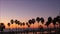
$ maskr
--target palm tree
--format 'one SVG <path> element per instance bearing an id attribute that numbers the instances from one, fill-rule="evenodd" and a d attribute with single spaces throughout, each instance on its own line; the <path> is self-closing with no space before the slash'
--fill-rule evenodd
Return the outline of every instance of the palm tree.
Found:
<path id="1" fill-rule="evenodd" d="M 43 25 L 44 21 L 44 18 L 42 16 L 41 18 L 41 22 Z"/>
<path id="2" fill-rule="evenodd" d="M 18 25 L 20 25 L 20 23 L 22 22 L 18 21 Z"/>
<path id="3" fill-rule="evenodd" d="M 57 20 L 56 16 L 53 20 L 53 23 L 55 29 L 55 25 L 57 21 Z"/>
<path id="4" fill-rule="evenodd" d="M 24 27 L 25 23 L 25 22 L 22 23 Z"/>
<path id="5" fill-rule="evenodd" d="M 47 25 L 48 28 L 48 25 L 52 23 L 52 17 L 48 17 L 48 20 L 45 25 Z M 50 29 L 49 28 L 49 30 L 50 30 Z M 51 34 L 51 31 L 50 32 Z"/>
<path id="6" fill-rule="evenodd" d="M 60 33 L 60 20 L 60 16 L 57 16 L 56 18 L 56 22 L 58 22 L 59 24 L 59 28 L 57 32 L 58 33 Z"/>
<path id="7" fill-rule="evenodd" d="M 18 20 L 15 20 L 15 24 L 18 24 Z M 17 34 L 17 25 L 16 27 L 16 34 Z"/>
<path id="8" fill-rule="evenodd" d="M 12 19 L 10 21 L 12 25 L 14 22 L 14 20 Z"/>
<path id="9" fill-rule="evenodd" d="M 20 23 L 20 26 L 22 26 L 22 23 Z"/>
<path id="10" fill-rule="evenodd" d="M 41 17 L 41 23 L 44 24 L 44 19 L 45 18 Z M 43 27 L 41 27 L 42 30 L 42 34 L 43 34 Z"/>
<path id="11" fill-rule="evenodd" d="M 9 31 L 10 29 L 10 23 L 6 24 L 9 26 Z"/>
<path id="12" fill-rule="evenodd" d="M 27 21 L 26 24 L 28 27 L 29 29 L 30 26 Z"/>
<path id="13" fill-rule="evenodd" d="M 56 17 L 58 24 L 59 22 L 59 28 L 60 26 L 60 16 L 58 16 Z"/>
<path id="14" fill-rule="evenodd" d="M 15 24 L 18 24 L 18 20 L 15 20 Z"/>
<path id="15" fill-rule="evenodd" d="M 23 22 L 22 25 L 25 26 L 25 22 Z"/>
<path id="16" fill-rule="evenodd" d="M 33 25 L 35 22 L 35 19 L 33 17 L 32 21 Z M 33 26 L 33 34 L 34 34 L 34 25 Z"/>
<path id="17" fill-rule="evenodd" d="M 26 24 L 28 27 L 29 29 L 30 26 L 27 21 Z M 28 34 L 29 30 L 30 29 L 26 30 L 28 32 L 25 34 Z"/>
<path id="18" fill-rule="evenodd" d="M 41 19 L 38 17 L 37 16 L 36 21 L 39 23 Z"/>
<path id="19" fill-rule="evenodd" d="M 36 20 L 38 24 L 38 28 L 39 27 L 39 23 L 41 19 L 38 17 L 37 16 Z"/>
<path id="20" fill-rule="evenodd" d="M 32 21 L 33 25 L 35 23 L 35 19 L 33 17 Z"/>
<path id="21" fill-rule="evenodd" d="M 25 26 L 25 22 L 23 22 L 22 25 Z M 24 27 L 23 30 L 25 29 Z M 25 32 L 23 33 L 25 34 Z"/>
<path id="22" fill-rule="evenodd" d="M 0 23 L 0 28 L 1 34 L 3 33 L 3 31 L 2 33 L 3 29 L 5 29 L 5 27 L 4 23 Z"/>
<path id="23" fill-rule="evenodd" d="M 30 20 L 32 19 L 28 20 L 28 22 L 31 26 L 32 23 L 32 20 Z"/>
<path id="24" fill-rule="evenodd" d="M 13 18 L 12 20 L 11 18 L 10 23 L 13 24 L 14 22 Z M 13 28 L 13 25 L 12 26 Z"/>
<path id="25" fill-rule="evenodd" d="M 48 20 L 45 25 L 47 25 L 47 28 L 48 26 L 52 21 L 52 17 L 48 17 Z"/>

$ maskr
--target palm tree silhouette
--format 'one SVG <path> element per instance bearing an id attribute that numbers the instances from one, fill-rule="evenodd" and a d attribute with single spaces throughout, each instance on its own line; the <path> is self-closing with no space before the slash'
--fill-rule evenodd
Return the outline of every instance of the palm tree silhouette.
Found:
<path id="1" fill-rule="evenodd" d="M 57 18 L 56 17 L 54 18 L 52 23 L 53 23 L 55 29 L 55 25 L 57 21 Z"/>
<path id="2" fill-rule="evenodd" d="M 30 26 L 27 21 L 26 24 L 28 27 L 29 29 Z"/>
<path id="3" fill-rule="evenodd" d="M 14 22 L 13 18 L 12 20 L 11 18 L 10 23 L 13 24 Z M 13 28 L 13 25 L 12 26 Z"/>
<path id="4" fill-rule="evenodd" d="M 60 16 L 58 16 L 56 17 L 58 24 L 59 22 L 59 28 L 60 26 Z"/>
<path id="5" fill-rule="evenodd" d="M 20 26 L 22 26 L 22 23 L 20 23 Z"/>
<path id="6" fill-rule="evenodd" d="M 28 27 L 29 29 L 30 26 L 28 22 L 26 22 L 26 24 Z M 26 30 L 27 33 L 25 34 L 28 34 L 29 30 L 30 29 Z"/>
<path id="7" fill-rule="evenodd" d="M 44 24 L 44 18 L 43 17 L 39 18 L 41 19 L 41 23 Z M 41 25 L 42 33 L 43 34 L 43 27 Z"/>
<path id="8" fill-rule="evenodd" d="M 9 31 L 10 29 L 10 23 L 6 24 L 9 26 Z"/>
<path id="9" fill-rule="evenodd" d="M 14 22 L 14 20 L 12 19 L 10 21 L 12 25 Z"/>
<path id="10" fill-rule="evenodd" d="M 48 17 L 48 20 L 45 25 L 47 25 L 47 27 L 49 26 L 48 25 L 52 23 L 52 17 Z M 48 28 L 49 30 L 51 34 L 50 28 Z"/>
<path id="11" fill-rule="evenodd" d="M 57 32 L 58 33 L 60 33 L 60 20 L 60 16 L 57 16 L 56 18 L 56 22 L 58 22 L 59 24 L 59 28 Z"/>
<path id="12" fill-rule="evenodd" d="M 35 19 L 33 17 L 32 21 L 33 25 L 35 23 Z"/>
<path id="13" fill-rule="evenodd" d="M 32 20 L 30 20 L 32 19 L 28 20 L 28 22 L 31 26 L 32 23 Z"/>
<path id="14" fill-rule="evenodd" d="M 22 22 L 18 21 L 18 25 L 20 25 L 20 23 Z"/>
<path id="15" fill-rule="evenodd" d="M 23 22 L 22 25 L 25 26 L 25 22 Z M 23 31 L 25 29 L 23 26 Z M 23 33 L 25 34 L 25 32 Z"/>
<path id="16" fill-rule="evenodd" d="M 39 27 L 39 23 L 41 19 L 38 17 L 37 16 L 36 20 L 38 24 L 38 28 Z"/>
<path id="17" fill-rule="evenodd" d="M 39 23 L 41 19 L 38 17 L 37 16 L 36 21 Z"/>
<path id="18" fill-rule="evenodd" d="M 25 22 L 23 22 L 22 25 L 25 26 Z"/>
<path id="19" fill-rule="evenodd" d="M 34 27 L 35 19 L 33 17 L 32 21 L 33 27 L 33 34 L 34 34 Z"/>
<path id="20" fill-rule="evenodd" d="M 17 34 L 17 30 L 18 20 L 13 21 L 15 22 L 16 25 L 17 23 L 16 28 L 16 34 Z"/>
<path id="21" fill-rule="evenodd" d="M 1 34 L 3 34 L 2 30 L 3 31 L 4 28 L 5 30 L 5 26 L 4 23 L 0 23 L 0 28 Z"/>
<path id="22" fill-rule="evenodd" d="M 47 25 L 47 28 L 48 26 L 52 21 L 52 17 L 48 17 L 48 20 L 45 25 Z"/>
<path id="23" fill-rule="evenodd" d="M 25 23 L 25 22 L 22 23 L 24 27 Z"/>
<path id="24" fill-rule="evenodd" d="M 15 24 L 18 24 L 18 20 L 15 20 Z"/>
<path id="25" fill-rule="evenodd" d="M 41 17 L 41 23 L 44 24 L 44 19 L 45 18 Z"/>

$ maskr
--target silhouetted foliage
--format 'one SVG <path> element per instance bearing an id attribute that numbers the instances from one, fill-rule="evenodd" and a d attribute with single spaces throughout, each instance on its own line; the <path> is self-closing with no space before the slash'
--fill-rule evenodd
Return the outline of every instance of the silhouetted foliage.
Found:
<path id="1" fill-rule="evenodd" d="M 20 26 L 22 26 L 22 23 L 20 23 Z"/>
<path id="2" fill-rule="evenodd" d="M 25 23 L 25 22 L 22 23 L 24 27 Z"/>
<path id="3" fill-rule="evenodd" d="M 44 18 L 42 16 L 41 18 L 41 22 L 43 25 L 44 21 Z"/>
<path id="4" fill-rule="evenodd" d="M 19 26 L 21 22 L 20 21 L 16 21 L 18 22 L 18 24 Z"/>
<path id="5" fill-rule="evenodd" d="M 6 24 L 10 27 L 10 23 Z"/>
<path id="6" fill-rule="evenodd" d="M 12 18 L 10 22 L 11 22 L 12 25 L 14 22 L 14 20 Z"/>
<path id="7" fill-rule="evenodd" d="M 33 25 L 35 23 L 35 19 L 33 17 L 32 21 Z"/>
<path id="8" fill-rule="evenodd" d="M 32 20 L 31 19 L 27 21 L 29 22 L 27 23 L 32 24 Z"/>
<path id="9" fill-rule="evenodd" d="M 52 24 L 52 17 L 48 17 L 48 20 L 45 25 L 47 25 L 48 26 L 51 22 Z"/>
<path id="10" fill-rule="evenodd" d="M 15 24 L 18 24 L 18 20 L 15 20 Z"/>
<path id="11" fill-rule="evenodd" d="M 55 25 L 57 21 L 57 18 L 54 18 L 52 23 L 54 24 L 52 25 Z"/>
<path id="12" fill-rule="evenodd" d="M 57 18 L 57 21 L 60 25 L 60 16 L 55 17 Z"/>
<path id="13" fill-rule="evenodd" d="M 37 16 L 36 21 L 39 23 L 41 19 L 38 17 Z"/>
<path id="14" fill-rule="evenodd" d="M 5 27 L 4 23 L 0 23 L 0 31 L 4 31 L 2 30 L 6 28 Z"/>

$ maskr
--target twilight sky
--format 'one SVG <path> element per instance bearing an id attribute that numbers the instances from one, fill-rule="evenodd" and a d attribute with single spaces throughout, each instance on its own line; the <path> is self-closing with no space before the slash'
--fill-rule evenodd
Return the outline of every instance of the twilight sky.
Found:
<path id="1" fill-rule="evenodd" d="M 59 15 L 60 7 L 60 0 L 0 0 L 0 22 L 8 22 L 12 19 L 17 19 L 21 21 L 21 22 L 25 22 L 29 20 L 30 19 L 38 17 L 41 17 L 48 18 L 49 16 L 54 17 L 58 15 Z"/>

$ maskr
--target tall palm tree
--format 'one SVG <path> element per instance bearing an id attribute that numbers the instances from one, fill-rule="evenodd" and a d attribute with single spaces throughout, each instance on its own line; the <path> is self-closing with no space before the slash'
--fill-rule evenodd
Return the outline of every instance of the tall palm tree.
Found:
<path id="1" fill-rule="evenodd" d="M 35 19 L 33 17 L 32 21 L 33 25 L 33 34 L 34 34 L 34 27 Z"/>
<path id="2" fill-rule="evenodd" d="M 18 20 L 13 21 L 16 23 L 14 24 L 18 24 Z M 16 34 L 17 34 L 17 25 L 16 27 Z"/>
<path id="3" fill-rule="evenodd" d="M 58 16 L 57 15 L 56 20 L 59 24 L 59 28 L 57 32 L 58 33 L 60 33 L 60 16 Z"/>
<path id="4" fill-rule="evenodd" d="M 14 22 L 13 18 L 12 20 L 11 18 L 10 23 L 13 24 Z M 13 28 L 13 25 L 12 26 Z"/>
<path id="5" fill-rule="evenodd" d="M 37 16 L 36 20 L 38 24 L 38 28 L 39 27 L 39 23 L 41 19 L 38 17 Z"/>
<path id="6" fill-rule="evenodd" d="M 59 28 L 60 26 L 60 16 L 58 16 L 56 17 L 58 24 L 59 22 Z"/>
<path id="7" fill-rule="evenodd" d="M 6 24 L 9 26 L 9 31 L 10 29 L 10 23 Z"/>
<path id="8" fill-rule="evenodd" d="M 32 23 L 32 20 L 30 20 L 32 19 L 28 20 L 29 26 L 28 24 L 29 28 Z M 29 30 L 29 29 L 28 28 L 28 30 Z"/>
<path id="9" fill-rule="evenodd" d="M 23 22 L 22 25 L 25 26 L 25 22 Z M 25 29 L 24 27 L 23 30 Z M 25 34 L 25 32 L 23 33 Z"/>
<path id="10" fill-rule="evenodd" d="M 48 20 L 45 25 L 47 25 L 48 28 L 48 25 L 52 23 L 52 17 L 48 17 Z M 49 29 L 49 30 L 51 34 L 50 27 Z"/>
<path id="11" fill-rule="evenodd" d="M 57 18 L 56 17 L 54 18 L 52 23 L 53 23 L 55 29 L 55 25 L 57 21 Z"/>
<path id="12" fill-rule="evenodd" d="M 29 29 L 30 26 L 28 22 L 26 22 L 26 24 L 28 27 Z M 28 32 L 25 34 L 28 34 L 29 30 L 30 29 L 26 30 Z"/>
<path id="13" fill-rule="evenodd" d="M 44 24 L 44 19 L 45 18 L 41 17 L 41 23 Z M 43 34 L 43 30 L 44 32 L 43 28 L 44 27 L 41 27 L 42 33 Z"/>
<path id="14" fill-rule="evenodd" d="M 3 31 L 2 33 L 3 29 L 5 29 L 5 27 L 4 23 L 0 23 L 0 28 L 1 34 L 3 33 Z"/>

